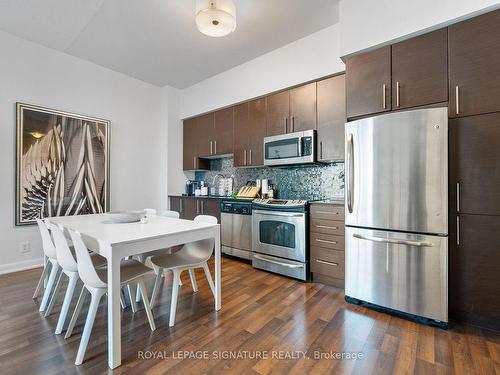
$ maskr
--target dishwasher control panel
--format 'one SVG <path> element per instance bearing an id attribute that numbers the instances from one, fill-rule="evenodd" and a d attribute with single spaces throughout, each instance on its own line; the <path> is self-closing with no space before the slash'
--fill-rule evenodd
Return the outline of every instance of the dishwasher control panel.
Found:
<path id="1" fill-rule="evenodd" d="M 252 204 L 250 200 L 250 202 L 230 201 L 222 201 L 221 204 L 220 209 L 221 213 L 226 213 L 244 215 L 251 215 L 252 213 Z"/>

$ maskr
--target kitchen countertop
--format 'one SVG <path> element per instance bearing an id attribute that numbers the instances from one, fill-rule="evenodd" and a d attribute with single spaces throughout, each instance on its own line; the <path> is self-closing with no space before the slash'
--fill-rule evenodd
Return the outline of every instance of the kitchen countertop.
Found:
<path id="1" fill-rule="evenodd" d="M 334 198 L 332 199 L 327 199 L 315 201 L 312 201 L 308 202 L 312 205 L 317 204 L 324 204 L 339 205 L 344 206 L 344 202 L 345 203 L 343 198 L 339 199 L 340 198 Z"/>
<path id="2" fill-rule="evenodd" d="M 197 196 L 177 195 L 169 195 L 169 197 L 183 198 L 202 199 L 226 200 L 227 200 L 244 202 L 243 201 L 249 202 L 248 201 L 252 202 L 251 201 L 255 198 L 238 198 L 234 199 L 230 197 L 226 196 L 211 196 L 213 195 L 205 196 Z"/>

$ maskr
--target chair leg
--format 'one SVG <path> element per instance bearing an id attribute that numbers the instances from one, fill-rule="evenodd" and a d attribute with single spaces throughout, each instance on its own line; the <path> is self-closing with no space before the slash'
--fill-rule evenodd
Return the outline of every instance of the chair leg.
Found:
<path id="1" fill-rule="evenodd" d="M 86 290 L 85 286 L 82 286 L 82 290 L 81 291 L 74 311 L 69 324 L 65 335 L 65 339 L 69 338 L 72 334 L 75 325 L 86 298 Z"/>
<path id="2" fill-rule="evenodd" d="M 121 308 L 124 309 L 128 306 L 127 305 L 124 293 L 123 294 L 123 289 L 120 289 L 120 300 Z"/>
<path id="3" fill-rule="evenodd" d="M 64 274 L 61 269 L 57 282 L 55 286 L 51 297 L 48 305 L 44 313 L 44 317 L 48 317 L 51 313 L 58 295 L 61 284 L 63 274 Z"/>
<path id="4" fill-rule="evenodd" d="M 212 293 L 214 296 L 215 299 L 215 288 L 213 280 L 207 263 L 205 262 L 202 267 L 203 267 L 207 280 L 211 289 Z"/>
<path id="5" fill-rule="evenodd" d="M 158 293 L 159 288 L 162 281 L 163 269 L 158 267 L 156 275 L 150 303 L 151 308 L 153 308 L 155 304 Z"/>
<path id="6" fill-rule="evenodd" d="M 69 275 L 69 280 L 63 303 L 59 317 L 55 332 L 56 335 L 61 334 L 65 324 L 66 318 L 74 293 L 78 279 L 78 274 L 77 273 Z"/>
<path id="7" fill-rule="evenodd" d="M 51 263 L 47 261 L 43 268 L 43 270 L 35 290 L 32 298 L 35 299 L 39 296 L 39 294 L 43 287 L 44 283 L 46 279 L 46 276 L 49 270 L 49 266 Z"/>
<path id="8" fill-rule="evenodd" d="M 179 276 L 179 286 L 182 286 L 183 285 L 180 275 L 181 277 L 182 271 L 180 271 Z"/>
<path id="9" fill-rule="evenodd" d="M 193 292 L 198 292 L 197 282 L 196 280 L 196 276 L 194 270 L 195 269 L 190 268 L 188 271 L 190 276 Z"/>
<path id="10" fill-rule="evenodd" d="M 91 333 L 96 314 L 101 297 L 105 294 L 106 290 L 104 289 L 95 289 L 91 291 L 92 297 L 84 328 L 81 339 L 77 355 L 75 362 L 75 365 L 81 365 L 83 361 L 86 350 Z"/>
<path id="11" fill-rule="evenodd" d="M 132 312 L 134 313 L 137 312 L 137 305 L 135 301 L 135 298 L 133 298 L 134 293 L 133 292 L 133 286 L 129 283 L 128 285 L 127 283 L 128 295 L 129 293 L 130 303 L 132 308 Z"/>
<path id="12" fill-rule="evenodd" d="M 138 286 L 140 286 L 140 290 L 144 304 L 144 307 L 147 315 L 151 330 L 153 331 L 156 330 L 155 322 L 154 321 L 154 317 L 151 310 L 151 306 L 149 301 L 148 299 L 146 286 L 143 277 L 138 278 Z"/>
<path id="13" fill-rule="evenodd" d="M 177 303 L 179 285 L 180 275 L 180 270 L 176 269 L 173 269 L 173 279 L 172 292 L 171 303 L 170 314 L 169 325 L 170 327 L 174 326 L 175 322 L 176 309 Z"/>
<path id="14" fill-rule="evenodd" d="M 46 309 L 52 289 L 56 280 L 57 275 L 59 271 L 60 267 L 58 264 L 52 264 L 52 265 L 49 278 L 44 293 L 39 309 L 40 312 L 42 312 Z"/>
<path id="15" fill-rule="evenodd" d="M 141 294 L 142 290 L 141 289 L 141 285 L 139 284 L 137 284 L 136 289 L 136 294 L 135 299 L 136 303 L 139 303 L 141 300 Z"/>

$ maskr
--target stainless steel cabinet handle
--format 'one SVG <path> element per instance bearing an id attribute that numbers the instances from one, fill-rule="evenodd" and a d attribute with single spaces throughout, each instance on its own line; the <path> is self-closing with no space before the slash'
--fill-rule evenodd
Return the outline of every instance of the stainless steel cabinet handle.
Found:
<path id="1" fill-rule="evenodd" d="M 456 115 L 460 114 L 459 103 L 459 87 L 460 86 L 456 85 L 455 90 L 456 109 Z"/>
<path id="2" fill-rule="evenodd" d="M 180 199 L 180 213 L 184 212 L 183 211 L 183 201 L 184 200 Z"/>
<path id="3" fill-rule="evenodd" d="M 252 165 L 252 151 L 250 148 L 249 153 L 249 165 Z"/>
<path id="4" fill-rule="evenodd" d="M 244 150 L 244 165 L 247 165 L 247 150 Z"/>
<path id="5" fill-rule="evenodd" d="M 213 143 L 214 142 L 210 141 L 210 153 L 212 156 L 213 152 Z"/>
<path id="6" fill-rule="evenodd" d="M 193 157 L 193 169 L 196 169 L 196 157 Z"/>
<path id="7" fill-rule="evenodd" d="M 336 230 L 340 228 L 339 227 L 335 227 L 323 225 L 315 225 L 315 227 L 320 228 L 328 229 L 332 229 Z"/>
<path id="8" fill-rule="evenodd" d="M 203 216 L 204 212 L 204 201 L 201 201 L 201 213 Z"/>
<path id="9" fill-rule="evenodd" d="M 338 242 L 336 241 L 332 241 L 320 239 L 315 239 L 317 243 L 318 242 L 323 243 L 334 244 L 338 244 Z"/>
<path id="10" fill-rule="evenodd" d="M 293 115 L 291 118 L 291 132 L 294 132 L 294 126 L 295 118 Z"/>
<path id="11" fill-rule="evenodd" d="M 457 212 L 460 212 L 460 185 L 459 181 L 456 185 L 456 198 Z"/>
<path id="12" fill-rule="evenodd" d="M 407 245 L 418 247 L 433 247 L 434 245 L 433 243 L 421 241 L 416 241 L 397 239 L 384 238 L 380 237 L 370 236 L 366 236 L 354 233 L 353 237 L 360 239 L 365 240 L 376 242 Z"/>
<path id="13" fill-rule="evenodd" d="M 396 82 L 396 107 L 400 108 L 400 83 L 398 82 Z"/>
<path id="14" fill-rule="evenodd" d="M 284 266 L 291 268 L 304 268 L 304 265 L 300 264 L 290 264 L 282 262 L 281 262 L 271 259 L 266 258 L 259 255 L 254 255 L 255 258 L 263 261 L 279 265 Z"/>
<path id="15" fill-rule="evenodd" d="M 287 119 L 288 118 L 284 117 L 284 132 L 286 135 L 287 131 Z"/>
<path id="16" fill-rule="evenodd" d="M 456 221 L 457 241 L 456 239 L 457 245 L 460 245 L 460 220 L 459 216 L 457 216 Z"/>
<path id="17" fill-rule="evenodd" d="M 382 87 L 382 94 L 383 98 L 382 99 L 383 109 L 386 109 L 387 108 L 386 97 L 386 84 L 383 84 Z"/>
<path id="18" fill-rule="evenodd" d="M 200 212 L 199 204 L 200 202 L 198 199 L 196 202 L 196 213 L 199 214 Z"/>
<path id="19" fill-rule="evenodd" d="M 318 263 L 334 266 L 339 266 L 339 264 L 334 262 L 330 262 L 318 259 L 316 259 L 317 264 Z"/>
<path id="20" fill-rule="evenodd" d="M 323 144 L 321 140 L 320 143 L 320 159 L 323 159 Z"/>
<path id="21" fill-rule="evenodd" d="M 330 214 L 338 215 L 341 213 L 337 212 L 332 212 L 320 211 L 315 212 L 318 214 L 323 214 L 332 215 Z"/>
<path id="22" fill-rule="evenodd" d="M 214 154 L 217 154 L 217 141 L 214 141 Z"/>
<path id="23" fill-rule="evenodd" d="M 347 157 L 347 170 L 348 174 L 346 190 L 347 192 L 347 204 L 349 213 L 353 213 L 353 195 L 354 173 L 354 158 L 353 151 L 354 153 L 353 147 L 354 149 L 353 140 L 353 135 L 349 134 L 348 138 Z"/>

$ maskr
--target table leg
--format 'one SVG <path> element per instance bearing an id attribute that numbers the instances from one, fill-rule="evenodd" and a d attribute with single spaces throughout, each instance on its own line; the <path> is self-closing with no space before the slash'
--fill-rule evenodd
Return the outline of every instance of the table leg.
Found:
<path id="1" fill-rule="evenodd" d="M 217 311 L 221 309 L 221 250 L 220 233 L 220 229 L 218 226 L 215 230 L 215 236 L 214 234 L 215 242 L 215 292 L 216 290 L 215 297 L 215 310 Z"/>
<path id="2" fill-rule="evenodd" d="M 121 365 L 121 328 L 120 305 L 121 288 L 120 283 L 120 265 L 121 259 L 115 256 L 112 256 L 112 252 L 110 248 L 109 252 L 107 273 L 108 271 L 108 366 L 112 369 Z"/>

